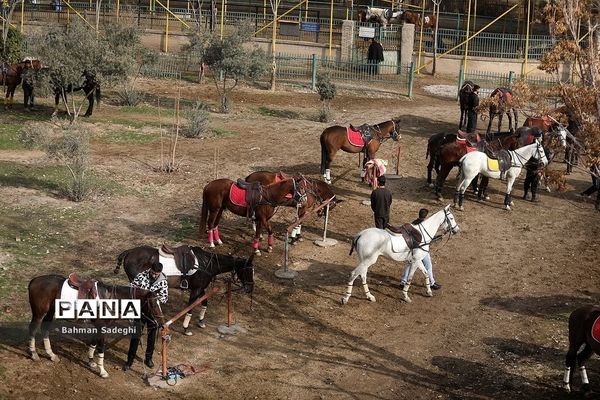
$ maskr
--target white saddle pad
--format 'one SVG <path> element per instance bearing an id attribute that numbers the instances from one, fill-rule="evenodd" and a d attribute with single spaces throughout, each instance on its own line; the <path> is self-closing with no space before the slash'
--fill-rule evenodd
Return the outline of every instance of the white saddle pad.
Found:
<path id="1" fill-rule="evenodd" d="M 159 249 L 159 261 L 163 266 L 163 272 L 167 277 L 172 276 L 183 276 L 182 272 L 178 269 L 175 263 L 175 260 L 173 256 L 166 255 L 161 251 Z M 189 270 L 187 276 L 193 275 L 198 269 L 197 259 L 193 268 Z"/>
<path id="2" fill-rule="evenodd" d="M 78 295 L 78 291 L 77 289 L 73 289 L 68 283 L 68 279 L 66 279 L 63 284 L 61 289 L 60 298 L 62 300 L 77 300 Z M 96 281 L 95 285 L 96 293 L 97 293 L 98 293 L 97 283 Z M 99 298 L 98 294 L 97 294 L 96 299 L 100 299 Z"/>
<path id="3" fill-rule="evenodd" d="M 392 250 L 393 252 L 398 253 L 403 252 L 407 250 L 407 246 L 405 241 L 403 237 L 400 235 L 396 235 L 390 234 L 390 238 Z"/>

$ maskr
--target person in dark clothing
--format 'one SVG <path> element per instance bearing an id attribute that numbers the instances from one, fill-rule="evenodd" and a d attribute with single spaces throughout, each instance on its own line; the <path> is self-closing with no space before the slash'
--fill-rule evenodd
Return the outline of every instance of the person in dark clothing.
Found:
<path id="1" fill-rule="evenodd" d="M 473 91 L 469 95 L 468 99 L 467 110 L 467 123 L 466 132 L 471 133 L 476 132 L 477 126 L 477 114 L 476 109 L 479 105 L 479 92 L 480 86 L 474 84 Z"/>
<path id="2" fill-rule="evenodd" d="M 595 204 L 595 208 L 600 212 L 600 163 L 595 163 L 590 167 L 590 171 L 592 179 L 592 185 L 580 194 L 582 196 L 590 196 L 595 193 L 597 193 Z"/>
<path id="3" fill-rule="evenodd" d="M 372 42 L 369 46 L 367 56 L 369 68 L 369 74 L 373 75 L 377 75 L 379 72 L 379 63 L 384 62 L 383 50 L 383 46 L 378 42 L 376 38 L 372 38 Z"/>
<path id="4" fill-rule="evenodd" d="M 527 162 L 524 166 L 526 170 L 526 177 L 524 183 L 524 190 L 523 199 L 526 200 L 528 199 L 528 195 L 529 189 L 531 192 L 531 202 L 539 202 L 539 198 L 537 197 L 540 178 L 539 164 L 538 160 L 532 157 Z M 540 128 L 533 127 L 532 129 L 535 140 L 541 140 L 542 132 Z"/>
<path id="5" fill-rule="evenodd" d="M 122 369 L 126 371 L 131 368 L 135 357 L 144 325 L 147 325 L 148 332 L 144 364 L 150 368 L 155 367 L 152 358 L 154 350 L 157 332 L 158 327 L 155 320 L 143 314 L 141 319 L 135 321 L 136 330 L 131 339 L 126 363 Z M 159 303 L 164 304 L 168 301 L 168 283 L 166 277 L 162 272 L 163 267 L 161 263 L 155 262 L 151 268 L 138 274 L 131 283 L 132 287 L 153 291 L 157 296 Z"/>
<path id="6" fill-rule="evenodd" d="M 380 229 L 385 229 L 389 222 L 390 207 L 392 202 L 392 194 L 385 186 L 386 180 L 385 175 L 382 175 L 377 178 L 378 186 L 371 194 L 371 207 L 374 213 L 375 226 Z"/>

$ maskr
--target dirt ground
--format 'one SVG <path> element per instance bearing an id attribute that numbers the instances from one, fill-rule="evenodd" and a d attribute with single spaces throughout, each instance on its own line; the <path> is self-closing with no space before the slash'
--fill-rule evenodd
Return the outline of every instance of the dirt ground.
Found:
<path id="1" fill-rule="evenodd" d="M 274 252 L 257 259 L 253 299 L 240 293 L 234 293 L 235 320 L 247 333 L 222 337 L 215 328 L 226 323 L 228 310 L 221 294 L 210 304 L 205 330 L 194 327 L 194 337 L 182 336 L 180 323 L 175 323 L 169 364 L 189 363 L 200 371 L 168 389 L 155 389 L 146 385 L 140 358 L 129 373 L 121 371 L 128 345 L 127 338 L 111 338 L 105 364 L 111 377 L 103 379 L 85 364 L 86 346 L 76 339 L 54 338 L 54 350 L 62 359 L 56 365 L 44 357 L 37 363 L 27 358 L 25 331 L 10 334 L 6 327 L 0 341 L 0 399 L 126 399 L 134 397 L 156 399 L 561 399 L 570 398 L 560 388 L 567 343 L 567 317 L 579 305 L 598 302 L 600 275 L 598 269 L 600 213 L 575 195 L 589 185 L 589 175 L 579 170 L 569 176 L 567 192 L 542 192 L 540 204 L 522 201 L 522 178 L 514 187 L 515 206 L 512 212 L 502 210 L 503 182 L 491 181 L 491 200 L 480 204 L 468 198 L 465 212 L 454 211 L 461 234 L 432 246 L 435 276 L 442 288 L 426 298 L 423 277 L 417 274 L 410 292 L 413 302 L 409 305 L 400 301 L 399 279 L 403 266 L 382 257 L 370 270 L 368 283 L 378 302 L 366 301 L 357 280 L 352 298 L 346 306 L 340 304 L 347 277 L 357 263 L 356 255 L 348 256 L 351 237 L 373 223 L 370 208 L 360 203 L 369 197 L 370 188 L 358 182 L 357 156 L 340 152 L 333 161 L 334 190 L 344 201 L 331 213 L 328 236 L 338 240 L 336 247 L 320 248 L 312 243 L 322 236 L 323 221 L 314 217 L 304 223 L 304 241 L 290 249 L 290 268 L 299 272 L 294 281 L 280 280 L 273 274 L 283 263 L 283 232 L 293 217 L 291 209 L 278 211 L 273 221 L 278 237 Z M 51 191 L 14 184 L 0 186 L 0 202 L 9 222 L 11 208 L 79 209 L 87 218 L 57 228 L 65 239 L 64 252 L 49 254 L 36 270 L 21 274 L 10 261 L 15 257 L 7 250 L 0 252 L 1 272 L 21 287 L 16 294 L 1 300 L 0 321 L 28 321 L 29 315 L 25 286 L 30 278 L 41 273 L 78 271 L 82 275 L 126 285 L 126 275 L 112 275 L 117 254 L 136 245 L 157 245 L 170 238 L 185 220 L 193 226 L 180 241 L 206 246 L 206 238 L 197 236 L 202 187 L 215 177 L 239 178 L 259 169 L 298 171 L 318 178 L 320 151 L 318 137 L 327 124 L 315 122 L 309 117 L 316 114 L 317 94 L 283 84 L 274 92 L 244 86 L 234 94 L 235 110 L 231 115 L 212 114 L 211 126 L 237 133 L 209 139 L 182 139 L 178 145 L 179 172 L 167 175 L 151 169 L 159 163 L 160 142 L 142 143 L 94 141 L 92 148 L 95 170 L 133 190 L 117 195 L 100 195 L 81 203 L 70 203 Z M 426 94 L 420 87 L 435 80 L 422 77 L 412 100 L 390 93 L 343 89 L 333 102 L 337 124 L 375 123 L 401 116 L 399 179 L 388 182 L 394 197 L 391 220 L 397 224 L 412 221 L 422 206 L 434 212 L 447 204 L 436 201 L 425 180 L 427 138 L 433 133 L 455 130 L 459 114 L 456 101 Z M 144 80 L 142 88 L 155 97 L 174 99 L 180 87 L 183 99 L 201 98 L 213 105 L 217 103 L 213 85 Z M 247 257 L 250 251 L 251 228 L 245 219 L 226 213 L 220 227 L 225 244 L 216 251 Z M 0 151 L 0 160 L 29 165 L 40 161 L 42 153 L 22 150 Z M 102 122 L 117 110 L 109 98 L 88 122 L 99 132 L 106 128 Z M 172 289 L 166 315 L 173 315 L 182 308 L 188 296 Z M 397 144 L 386 141 L 377 156 L 391 161 L 389 167 L 394 173 Z M 600 363 L 593 358 L 587 366 L 593 389 L 600 392 Z M 265 116 L 257 111 L 259 107 L 300 113 L 300 119 Z M 443 194 L 450 199 L 455 181 L 453 172 Z M 128 128 L 133 132 L 156 132 L 156 128 Z M 565 165 L 557 161 L 551 168 L 564 169 Z M 41 339 L 37 349 L 43 354 Z"/>

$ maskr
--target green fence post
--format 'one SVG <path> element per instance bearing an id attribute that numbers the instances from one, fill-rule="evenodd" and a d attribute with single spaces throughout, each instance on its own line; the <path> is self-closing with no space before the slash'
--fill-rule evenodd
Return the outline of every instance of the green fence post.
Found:
<path id="1" fill-rule="evenodd" d="M 408 97 L 411 98 L 412 98 L 413 89 L 414 75 L 414 62 L 411 61 L 409 68 L 408 75 L 409 73 L 408 80 Z"/>
<path id="2" fill-rule="evenodd" d="M 317 66 L 317 59 L 316 54 L 312 54 L 311 76 L 311 86 L 313 91 L 317 90 L 316 89 Z"/>
<path id="3" fill-rule="evenodd" d="M 509 72 L 508 83 L 508 84 L 509 89 L 511 85 L 513 80 L 514 74 L 514 72 L 512 71 Z"/>

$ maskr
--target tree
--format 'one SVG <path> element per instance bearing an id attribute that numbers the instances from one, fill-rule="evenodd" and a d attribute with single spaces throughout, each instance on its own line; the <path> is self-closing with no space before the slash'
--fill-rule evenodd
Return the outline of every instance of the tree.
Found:
<path id="1" fill-rule="evenodd" d="M 230 97 L 233 90 L 240 81 L 254 80 L 262 76 L 266 71 L 265 53 L 255 45 L 251 49 L 246 48 L 251 40 L 253 30 L 250 25 L 245 24 L 237 28 L 228 36 L 222 38 L 214 33 L 208 36 L 194 35 L 185 50 L 199 54 L 201 59 L 213 72 L 213 78 L 220 97 L 220 110 L 225 113 L 230 111 Z"/>
<path id="2" fill-rule="evenodd" d="M 331 99 L 332 101 L 336 94 L 336 86 L 332 83 L 328 74 L 318 74 L 316 84 L 317 91 L 320 97 L 320 101 L 322 102 L 322 106 L 319 112 L 319 118 L 318 118 L 320 122 L 329 122 L 332 118 L 332 114 L 330 105 Z"/>
<path id="3" fill-rule="evenodd" d="M 21 53 L 23 49 L 23 39 L 20 33 L 10 22 L 15 9 L 20 4 L 22 0 L 2 0 L 0 5 L 1 13 L 1 17 L 2 36 L 0 46 L 0 61 L 5 62 L 14 63 L 22 60 Z"/>
<path id="4" fill-rule="evenodd" d="M 136 57 L 141 50 L 138 36 L 135 27 L 113 26 L 103 34 L 97 34 L 95 30 L 76 19 L 68 28 L 60 27 L 52 29 L 49 33 L 36 37 L 31 42 L 34 51 L 49 69 L 44 75 L 52 87 L 73 88 L 80 87 L 84 79 L 84 74 L 92 75 L 98 84 L 109 86 L 125 82 L 129 76 L 135 73 Z M 85 100 L 85 97 L 77 107 L 74 98 L 69 106 L 63 96 L 63 102 L 71 119 L 76 120 Z"/>

